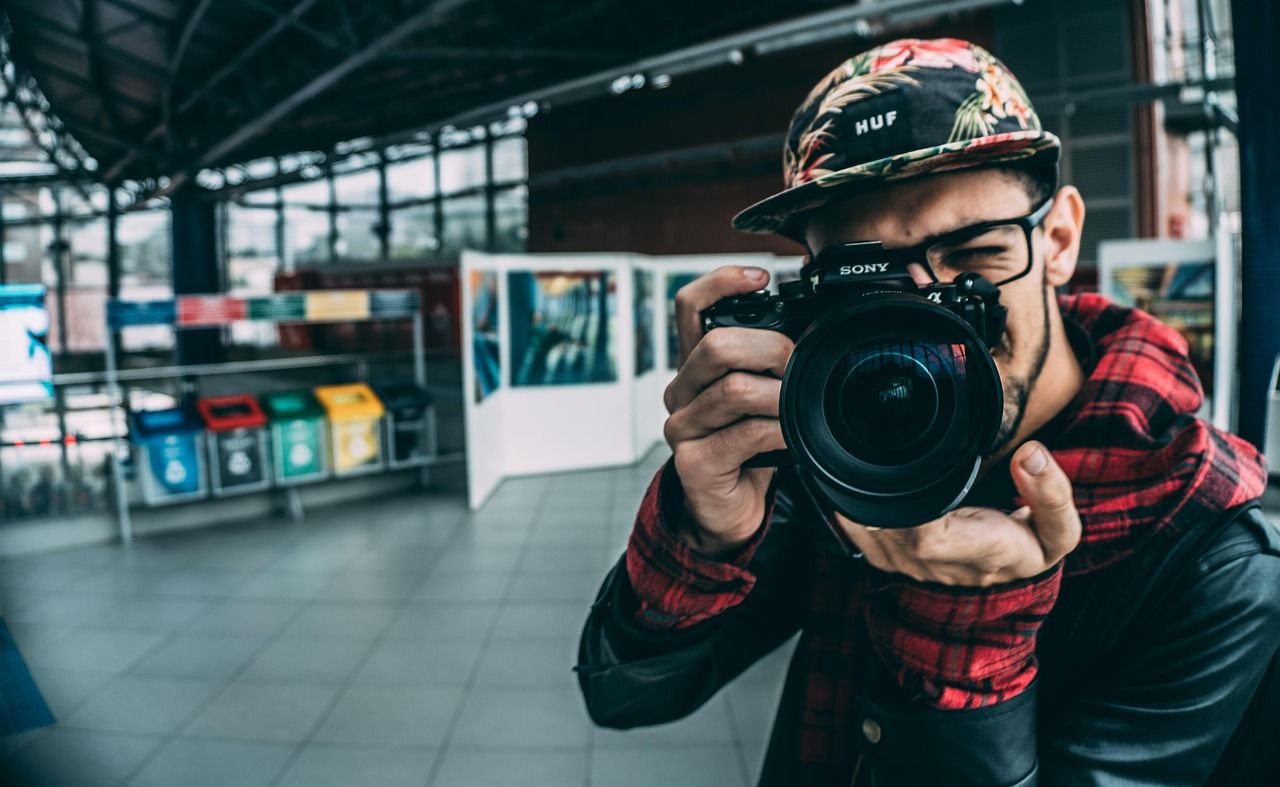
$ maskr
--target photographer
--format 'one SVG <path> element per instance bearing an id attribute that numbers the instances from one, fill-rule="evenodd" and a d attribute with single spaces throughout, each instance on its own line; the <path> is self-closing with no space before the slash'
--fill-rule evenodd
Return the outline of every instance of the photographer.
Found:
<path id="1" fill-rule="evenodd" d="M 665 394 L 672 455 L 642 501 L 626 554 L 605 581 L 582 634 L 578 671 L 589 712 L 598 725 L 623 728 L 668 722 L 686 716 L 754 662 L 799 632 L 760 782 L 764 785 L 816 785 L 1262 784 L 1280 720 L 1280 693 L 1274 666 L 1280 635 L 1280 539 L 1256 506 L 1267 476 L 1254 448 L 1195 417 L 1203 397 L 1180 335 L 1148 315 L 1093 296 L 1056 297 L 1074 272 L 1086 210 L 1078 191 L 1057 183 L 1058 139 L 1044 130 L 1016 79 L 992 55 L 964 41 L 942 40 L 887 43 L 842 64 L 816 86 L 792 118 L 784 158 L 788 189 L 737 216 L 739 229 L 778 232 L 806 245 L 819 288 L 839 278 L 822 260 L 874 248 L 902 258 L 915 289 L 953 292 L 975 273 L 999 295 L 974 302 L 1002 319 L 983 345 L 998 374 L 991 421 L 973 471 L 960 480 L 963 497 L 912 528 L 847 517 L 854 503 L 829 493 L 801 463 L 759 467 L 753 457 L 794 447 L 779 398 L 821 411 L 823 390 L 782 391 L 799 331 L 706 326 L 707 309 L 767 286 L 766 271 L 730 266 L 700 278 L 677 295 L 682 365 Z M 889 453 L 917 429 L 908 419 L 845 415 L 849 430 L 870 433 L 867 450 Z M 909 415 L 910 380 L 896 378 L 872 404 Z M 981 372 L 975 352 L 964 351 L 956 368 Z"/>

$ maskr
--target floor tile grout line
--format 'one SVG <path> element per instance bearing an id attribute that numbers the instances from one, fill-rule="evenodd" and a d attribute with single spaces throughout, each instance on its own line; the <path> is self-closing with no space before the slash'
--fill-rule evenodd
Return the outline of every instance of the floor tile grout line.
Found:
<path id="1" fill-rule="evenodd" d="M 285 630 L 314 605 L 314 597 L 299 603 L 297 610 L 265 637 L 264 641 L 240 666 L 224 679 L 220 688 L 212 693 L 178 724 L 174 728 L 173 732 L 152 750 L 119 784 L 126 785 L 135 778 L 175 739 L 182 736 L 182 732 L 202 713 L 230 688 L 250 667 L 257 658 L 279 640 Z M 260 576 L 270 570 L 269 560 L 260 566 L 252 574 Z M 291 547 L 295 547 L 307 539 L 301 536 L 295 539 Z"/>
<path id="2" fill-rule="evenodd" d="M 453 738 L 477 681 L 482 666 L 483 658 L 491 645 L 503 609 L 507 606 L 512 587 L 517 574 L 528 552 L 530 533 L 525 538 L 519 555 L 508 579 L 499 606 L 499 611 L 489 625 L 481 650 L 481 656 L 473 667 L 463 690 L 458 705 L 455 709 L 439 748 L 439 756 L 435 761 L 425 783 L 425 787 L 435 787 L 445 759 L 452 744 Z M 531 515 L 536 519 L 546 507 L 551 490 L 545 488 L 541 491 L 536 512 Z"/>
<path id="3" fill-rule="evenodd" d="M 395 519 L 382 523 L 366 538 L 362 538 L 352 558 L 326 572 L 325 583 L 304 598 L 288 598 L 299 607 L 276 625 L 257 648 L 244 658 L 239 667 L 221 679 L 223 684 L 180 722 L 125 778 L 136 778 L 175 737 L 218 737 L 206 735 L 183 735 L 195 719 L 224 693 L 230 685 L 242 679 L 257 658 L 281 639 L 300 618 L 320 605 L 329 603 L 378 604 L 402 615 L 418 601 L 416 595 L 467 528 L 469 513 L 458 511 L 447 539 L 429 545 L 436 550 L 429 567 L 424 569 L 413 590 L 394 599 L 322 597 L 323 589 L 343 575 L 354 572 L 361 557 L 386 544 L 400 523 Z M 559 546 L 557 541 L 540 542 L 536 534 L 554 528 L 554 518 L 546 517 L 557 494 L 568 494 L 573 491 L 557 489 L 557 485 L 543 483 L 531 491 L 539 500 L 529 525 L 514 544 L 518 546 L 518 553 L 482 640 L 481 655 L 493 647 L 504 610 L 518 599 L 513 598 L 522 569 L 528 568 L 534 548 Z M 177 637 L 192 631 L 194 623 L 221 604 L 237 599 L 236 592 L 143 594 L 130 591 L 119 593 L 107 591 L 110 595 L 131 598 L 198 600 L 203 602 L 188 619 L 161 632 L 159 641 L 141 653 L 76 704 L 77 708 L 99 694 L 108 683 L 119 678 L 138 676 L 142 664 Z M 391 622 L 370 640 L 361 660 L 353 666 L 320 716 L 308 732 L 308 738 L 294 746 L 293 756 L 286 762 L 277 778 L 282 778 L 303 748 L 311 742 L 319 728 L 331 715 L 338 699 L 347 691 L 379 645 L 388 640 Z M 321 526 L 314 532 L 299 532 L 284 543 L 271 543 L 271 555 L 240 575 L 236 580 L 242 583 L 271 572 L 272 566 L 300 550 L 324 541 L 317 537 L 328 523 L 315 523 Z M 610 472 L 589 480 L 600 494 L 607 527 L 614 527 L 613 517 L 624 485 L 629 498 L 633 487 L 639 489 L 631 473 Z M 433 781 L 438 779 L 445 755 L 451 746 L 469 695 L 477 687 L 482 660 L 478 658 L 465 685 L 429 777 Z M 65 595 L 68 587 L 86 578 L 126 568 L 120 560 L 102 559 L 77 571 L 58 594 Z M 227 556 L 218 556 L 219 563 L 204 566 L 199 558 L 188 556 L 185 562 L 161 569 L 155 563 L 140 567 L 139 571 L 181 575 L 183 566 L 195 566 L 199 570 L 219 571 Z M 615 552 L 617 545 L 610 540 L 591 541 L 588 551 Z M 526 602 L 539 606 L 555 603 L 574 603 L 570 598 L 530 597 Z M 590 781 L 595 737 L 589 736 L 586 742 L 586 780 Z M 564 511 L 568 520 L 580 519 L 574 508 Z M 244 601 L 273 600 L 269 595 L 259 598 L 245 596 Z M 255 740 L 231 736 L 230 740 Z"/>
<path id="4" fill-rule="evenodd" d="M 135 677 L 137 667 L 146 660 L 149 656 L 167 643 L 176 635 L 177 631 L 170 631 L 153 646 L 137 656 L 121 670 L 114 673 L 76 702 L 61 716 L 72 717 L 77 711 L 99 695 L 113 682 L 123 678 Z M 89 728 L 66 725 L 56 717 L 54 723 L 48 728 L 61 727 L 72 729 L 92 729 L 103 731 L 99 728 Z M 208 600 L 206 606 L 199 611 L 197 615 L 204 614 L 214 604 L 214 600 Z M 23 748 L 32 742 L 28 741 L 18 748 Z M 126 731 L 110 730 L 112 732 L 124 732 Z M 75 631 L 77 627 L 67 627 Z M 107 632 L 115 629 L 102 629 Z M 66 636 L 72 636 L 69 632 Z"/>
<path id="5" fill-rule="evenodd" d="M 744 786 L 750 784 L 750 767 L 748 762 L 744 743 L 741 737 L 737 710 L 729 692 L 724 692 L 724 698 L 729 718 L 730 729 L 733 735 L 732 741 L 736 752 L 740 770 L 741 782 Z"/>
<path id="6" fill-rule="evenodd" d="M 414 594 L 411 592 L 403 601 L 393 604 L 400 612 L 373 639 L 363 657 L 350 671 L 326 706 L 317 717 L 302 740 L 298 741 L 290 755 L 273 777 L 270 783 L 273 787 L 280 784 L 294 764 L 314 741 L 314 737 L 323 726 L 351 686 L 359 672 L 367 663 L 378 646 L 386 639 L 389 628 L 409 607 Z M 436 562 L 440 560 L 448 547 L 459 537 L 465 526 L 465 516 L 454 522 L 452 531 L 436 553 L 430 566 L 425 569 L 419 586 L 425 582 Z M 440 752 L 436 752 L 435 760 L 440 756 Z M 389 529 L 389 525 L 384 526 L 384 530 Z M 372 544 L 365 551 L 372 548 Z"/>
<path id="7" fill-rule="evenodd" d="M 173 732 L 144 758 L 119 784 L 126 785 L 139 775 L 158 755 L 160 751 L 168 747 L 174 739 L 182 737 L 182 733 L 192 722 L 221 696 L 247 671 L 256 658 L 277 641 L 285 628 L 305 611 L 307 605 L 301 604 L 294 614 L 281 623 L 242 664 L 224 679 L 219 689 L 213 692 L 178 724 L 174 728 Z"/>

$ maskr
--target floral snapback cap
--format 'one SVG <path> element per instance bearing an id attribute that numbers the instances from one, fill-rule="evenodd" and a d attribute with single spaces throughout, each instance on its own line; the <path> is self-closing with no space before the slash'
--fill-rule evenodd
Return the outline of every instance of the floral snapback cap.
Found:
<path id="1" fill-rule="evenodd" d="M 750 232 L 776 232 L 798 241 L 803 239 L 798 216 L 869 185 L 934 173 L 1002 163 L 1056 171 L 1061 145 L 1057 136 L 1044 130 L 1019 81 L 993 55 L 973 43 L 956 39 L 904 39 L 885 44 L 845 61 L 814 87 L 791 119 L 784 151 L 784 173 L 787 189 L 740 212 L 732 222 L 737 229 Z"/>

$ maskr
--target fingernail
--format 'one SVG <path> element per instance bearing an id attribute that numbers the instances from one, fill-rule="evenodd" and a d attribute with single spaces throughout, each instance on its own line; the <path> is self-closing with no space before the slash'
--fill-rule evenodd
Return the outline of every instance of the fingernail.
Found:
<path id="1" fill-rule="evenodd" d="M 1021 461 L 1022 468 L 1031 475 L 1038 475 L 1045 469 L 1048 463 L 1048 458 L 1045 450 L 1041 447 L 1037 447 Z"/>
<path id="2" fill-rule="evenodd" d="M 747 267 L 743 269 L 743 275 L 747 278 L 753 280 L 758 280 L 762 279 L 766 276 L 767 272 L 763 269 L 756 267 Z"/>

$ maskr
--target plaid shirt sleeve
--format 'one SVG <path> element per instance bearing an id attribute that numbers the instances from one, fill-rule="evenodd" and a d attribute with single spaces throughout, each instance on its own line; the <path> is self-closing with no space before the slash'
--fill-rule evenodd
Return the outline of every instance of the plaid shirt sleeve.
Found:
<path id="1" fill-rule="evenodd" d="M 747 568 L 765 534 L 772 509 L 773 491 L 769 493 L 764 522 L 752 539 L 724 560 L 701 555 L 678 538 L 674 529 L 683 513 L 683 490 L 672 461 L 668 461 L 654 478 L 643 499 L 628 544 L 625 558 L 628 577 L 639 603 L 635 616 L 635 623 L 650 629 L 664 630 L 687 628 L 725 612 L 743 601 L 753 588 L 757 577 Z"/>
<path id="2" fill-rule="evenodd" d="M 913 699 L 941 709 L 971 709 L 1006 701 L 1024 692 L 1037 675 L 1035 648 L 1038 631 L 1057 600 L 1062 573 L 1062 563 L 1030 579 L 986 588 L 957 587 L 918 582 L 873 570 L 864 614 L 872 647 Z"/>

